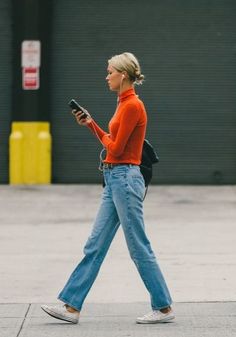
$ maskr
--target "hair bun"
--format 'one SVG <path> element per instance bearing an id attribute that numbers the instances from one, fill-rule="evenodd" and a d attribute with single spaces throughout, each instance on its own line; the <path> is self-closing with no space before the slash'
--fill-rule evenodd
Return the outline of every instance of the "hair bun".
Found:
<path id="1" fill-rule="evenodd" d="M 136 79 L 135 80 L 136 84 L 142 84 L 143 81 L 145 77 L 144 76 L 144 75 L 139 72 L 137 73 L 136 74 Z"/>

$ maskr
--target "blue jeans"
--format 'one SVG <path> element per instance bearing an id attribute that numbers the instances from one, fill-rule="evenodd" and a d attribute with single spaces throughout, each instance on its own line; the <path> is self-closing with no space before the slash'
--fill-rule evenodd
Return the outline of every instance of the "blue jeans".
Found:
<path id="1" fill-rule="evenodd" d="M 80 311 L 84 301 L 97 276 L 101 265 L 120 224 L 121 224 L 129 251 L 131 257 L 134 262 L 145 285 L 150 294 L 152 310 L 157 310 L 170 306 L 172 301 L 166 284 L 153 252 L 149 241 L 145 233 L 143 217 L 143 199 L 145 190 L 144 181 L 138 165 L 118 165 L 111 169 L 104 169 L 104 179 L 106 185 L 103 192 L 101 205 L 95 221 L 93 229 L 84 248 L 84 257 L 71 275 L 64 288 L 59 295 L 59 299 L 70 306 Z"/>

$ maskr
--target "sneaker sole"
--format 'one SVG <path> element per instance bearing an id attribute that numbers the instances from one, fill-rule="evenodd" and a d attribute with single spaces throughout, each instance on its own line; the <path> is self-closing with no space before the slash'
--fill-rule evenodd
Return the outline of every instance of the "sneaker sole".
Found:
<path id="1" fill-rule="evenodd" d="M 78 320 L 70 318 L 68 318 L 64 316 L 54 312 L 48 309 L 44 308 L 41 305 L 41 309 L 46 313 L 52 317 L 60 320 L 75 324 L 78 324 Z"/>
<path id="2" fill-rule="evenodd" d="M 153 324 L 164 323 L 168 323 L 170 321 L 175 319 L 175 316 L 169 316 L 171 317 L 163 318 L 164 319 L 154 321 L 140 320 L 137 319 L 136 322 L 138 324 Z"/>

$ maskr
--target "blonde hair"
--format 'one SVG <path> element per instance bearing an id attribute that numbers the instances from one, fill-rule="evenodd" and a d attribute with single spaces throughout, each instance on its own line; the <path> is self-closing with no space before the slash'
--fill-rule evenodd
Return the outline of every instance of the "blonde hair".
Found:
<path id="1" fill-rule="evenodd" d="M 118 71 L 121 72 L 125 71 L 128 75 L 130 81 L 136 84 L 142 84 L 143 80 L 144 80 L 144 76 L 141 72 L 140 64 L 139 63 L 137 59 L 132 53 L 128 52 L 123 53 L 112 57 L 108 60 L 108 64 Z"/>

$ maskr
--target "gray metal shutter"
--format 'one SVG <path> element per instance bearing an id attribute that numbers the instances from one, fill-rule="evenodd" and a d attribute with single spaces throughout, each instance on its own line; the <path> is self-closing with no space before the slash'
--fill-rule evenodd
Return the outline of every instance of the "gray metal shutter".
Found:
<path id="1" fill-rule="evenodd" d="M 1 0 L 0 5 L 0 46 L 1 44 L 0 57 L 1 72 L 0 81 L 0 146 L 0 183 L 8 183 L 8 140 L 10 133 L 10 120 L 11 84 L 11 62 L 12 58 L 11 53 L 11 12 L 10 1 L 6 0 Z"/>
<path id="2" fill-rule="evenodd" d="M 235 93 L 236 75 L 235 53 L 236 27 L 235 17 L 236 11 L 236 2 L 232 0 L 203 1 L 199 0 L 191 1 L 184 0 L 176 1 L 163 0 L 135 1 L 129 0 L 116 2 L 105 0 L 101 1 L 91 0 L 60 0 L 54 2 L 52 65 L 52 103 L 53 167 L 54 182 L 68 183 L 83 182 L 100 182 L 100 176 L 97 170 L 99 152 L 101 147 L 87 129 L 77 126 L 67 107 L 67 101 L 73 97 L 78 98 L 79 102 L 87 108 L 102 127 L 106 128 L 107 124 L 115 109 L 116 99 L 115 95 L 109 92 L 105 82 L 107 59 L 112 55 L 126 51 L 131 51 L 139 57 L 147 82 L 137 90 L 147 108 L 149 120 L 147 137 L 158 150 L 161 162 L 154 167 L 153 183 L 185 183 L 189 184 L 236 183 L 236 156 L 235 152 L 236 138 L 236 97 Z"/>

